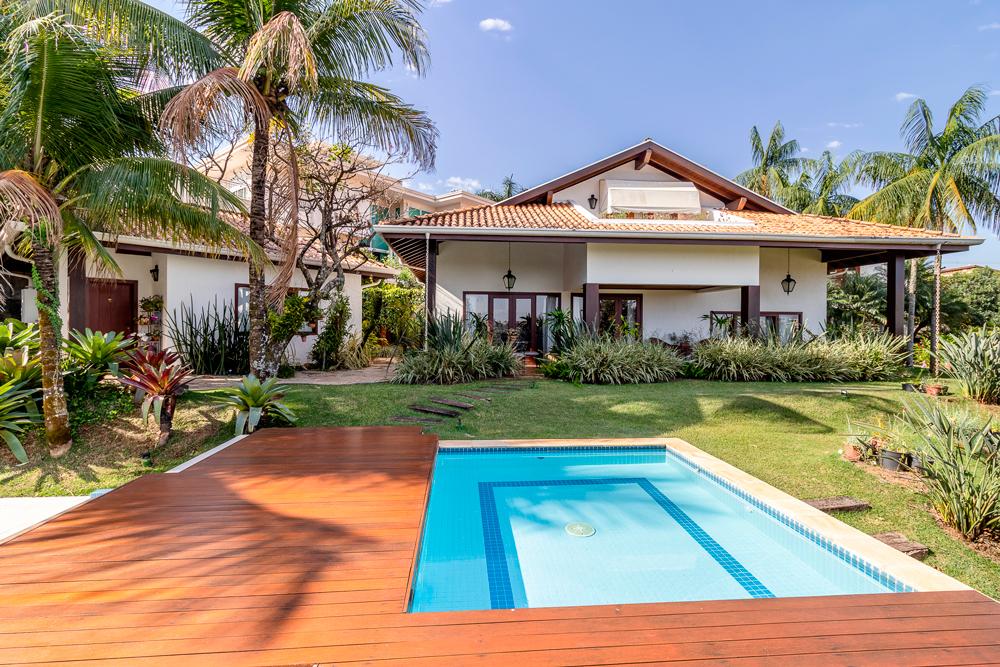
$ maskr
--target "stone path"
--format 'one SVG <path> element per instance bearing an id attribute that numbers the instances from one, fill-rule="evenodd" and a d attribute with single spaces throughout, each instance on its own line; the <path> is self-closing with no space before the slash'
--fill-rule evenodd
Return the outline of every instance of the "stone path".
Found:
<path id="1" fill-rule="evenodd" d="M 320 371 L 304 370 L 297 371 L 295 377 L 280 380 L 281 384 L 293 385 L 297 384 L 314 385 L 342 385 L 365 384 L 388 382 L 392 375 L 394 364 L 390 365 L 387 359 L 377 359 L 368 368 L 355 370 Z M 188 387 L 194 390 L 207 390 L 238 385 L 240 376 L 198 376 Z"/>
<path id="2" fill-rule="evenodd" d="M 393 416 L 391 420 L 401 423 L 411 423 L 434 424 L 443 423 L 448 419 L 461 419 L 461 415 L 478 407 L 488 407 L 494 397 L 519 391 L 534 384 L 531 380 L 506 379 L 495 381 L 465 389 L 460 392 L 453 392 L 452 396 L 466 399 L 462 400 L 448 396 L 427 397 L 427 403 L 419 403 L 408 405 L 409 409 L 419 415 L 405 414 Z M 469 402 L 470 399 L 479 403 Z"/>

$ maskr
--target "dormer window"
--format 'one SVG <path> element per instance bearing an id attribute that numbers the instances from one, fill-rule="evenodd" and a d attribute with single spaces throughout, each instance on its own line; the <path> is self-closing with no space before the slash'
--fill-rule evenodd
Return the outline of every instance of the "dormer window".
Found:
<path id="1" fill-rule="evenodd" d="M 642 214 L 680 213 L 696 214 L 701 212 L 699 192 L 693 183 L 676 181 L 664 182 L 608 180 L 601 179 L 598 215 L 636 213 L 637 218 L 648 217 Z"/>

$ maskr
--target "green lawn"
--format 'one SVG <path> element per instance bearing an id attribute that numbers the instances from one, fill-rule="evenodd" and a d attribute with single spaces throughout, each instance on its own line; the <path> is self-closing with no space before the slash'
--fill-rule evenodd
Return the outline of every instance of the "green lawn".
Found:
<path id="1" fill-rule="evenodd" d="M 494 394 L 492 403 L 481 405 L 458 420 L 426 428 L 446 439 L 678 436 L 799 498 L 848 495 L 869 501 L 874 509 L 861 514 L 845 514 L 839 518 L 869 533 L 897 530 L 931 547 L 933 554 L 926 562 L 994 597 L 1000 597 L 1000 564 L 974 552 L 937 525 L 920 493 L 885 481 L 841 459 L 848 419 L 870 420 L 877 411 L 896 411 L 905 395 L 896 383 L 849 385 L 823 384 L 745 384 L 682 380 L 666 384 L 630 386 L 578 386 L 541 379 L 522 391 Z M 189 392 L 180 402 L 176 419 L 178 434 L 157 457 L 154 468 L 143 468 L 138 455 L 156 439 L 153 425 L 144 428 L 137 416 L 81 427 L 74 452 L 57 463 L 34 449 L 32 465 L 14 468 L 5 464 L 0 472 L 0 495 L 51 495 L 80 493 L 116 486 L 147 472 L 163 470 L 231 436 L 231 415 L 209 405 L 206 392 Z M 391 416 L 408 413 L 407 405 L 431 396 L 453 396 L 467 387 L 409 387 L 381 384 L 344 386 L 292 386 L 287 399 L 303 426 L 392 424 Z"/>
<path id="2" fill-rule="evenodd" d="M 540 379 L 531 388 L 508 394 L 496 393 L 491 404 L 478 407 L 458 420 L 427 427 L 445 439 L 635 437 L 677 436 L 799 498 L 848 495 L 869 501 L 874 509 L 860 514 L 845 513 L 838 518 L 869 533 L 897 530 L 933 549 L 927 563 L 992 596 L 1000 598 L 1000 564 L 974 552 L 938 526 L 921 494 L 883 480 L 841 459 L 839 452 L 845 442 L 848 418 L 870 420 L 876 411 L 895 411 L 905 395 L 896 384 L 742 384 L 684 380 L 666 384 L 623 386 L 579 386 Z M 297 386 L 288 397 L 290 405 L 300 414 L 302 425 L 358 425 L 391 423 L 390 416 L 407 413 L 406 406 L 424 396 L 453 396 L 460 388 L 363 385 L 355 386 Z"/>

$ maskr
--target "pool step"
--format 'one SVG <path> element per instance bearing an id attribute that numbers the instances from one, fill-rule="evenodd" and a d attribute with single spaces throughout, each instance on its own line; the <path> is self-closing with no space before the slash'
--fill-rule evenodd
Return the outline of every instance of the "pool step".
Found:
<path id="1" fill-rule="evenodd" d="M 871 509 L 871 505 L 865 501 L 845 496 L 837 496 L 833 497 L 807 500 L 805 502 L 815 508 L 827 513 L 838 511 L 865 511 Z"/>
<path id="2" fill-rule="evenodd" d="M 920 543 L 909 540 L 906 536 L 898 532 L 887 532 L 873 535 L 873 537 L 897 550 L 918 560 L 923 560 L 929 555 L 930 551 L 928 547 Z"/>
<path id="3" fill-rule="evenodd" d="M 438 404 L 466 410 L 473 409 L 476 405 L 469 403 L 446 398 L 432 397 L 428 399 L 430 402 Z"/>
<path id="4" fill-rule="evenodd" d="M 391 418 L 393 422 L 407 423 L 430 424 L 439 424 L 444 422 L 444 419 L 433 417 L 423 417 L 404 415 L 398 415 Z"/>
<path id="5" fill-rule="evenodd" d="M 456 417 L 461 414 L 459 411 L 455 410 L 437 407 L 417 404 L 407 406 L 412 410 L 423 413 L 448 417 Z"/>

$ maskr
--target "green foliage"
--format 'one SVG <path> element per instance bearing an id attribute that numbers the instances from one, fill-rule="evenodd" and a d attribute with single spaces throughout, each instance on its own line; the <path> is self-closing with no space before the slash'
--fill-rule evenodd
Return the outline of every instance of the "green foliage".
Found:
<path id="1" fill-rule="evenodd" d="M 363 289 L 362 313 L 363 319 L 363 335 L 366 340 L 374 334 L 382 345 L 399 345 L 405 347 L 411 347 L 418 344 L 423 325 L 424 289 L 418 282 L 410 282 L 408 277 L 402 276 L 403 280 L 396 283 L 386 282 Z"/>
<path id="2" fill-rule="evenodd" d="M 20 441 L 20 437 L 24 430 L 40 421 L 40 417 L 35 404 L 35 389 L 24 389 L 14 382 L 7 382 L 0 385 L 0 436 L 17 460 L 21 463 L 26 463 L 29 459 Z"/>
<path id="3" fill-rule="evenodd" d="M 884 328 L 886 308 L 886 281 L 878 274 L 862 274 L 849 272 L 840 280 L 829 280 L 827 287 L 827 331 L 831 333 L 862 330 L 879 330 Z"/>
<path id="4" fill-rule="evenodd" d="M 902 340 L 886 334 L 871 334 L 859 333 L 852 336 L 833 340 L 823 337 L 810 340 L 793 339 L 784 343 L 776 338 L 733 337 L 710 339 L 701 342 L 694 349 L 692 369 L 694 375 L 706 379 L 747 382 L 762 381 L 793 382 L 838 381 L 872 381 L 889 379 L 901 374 L 904 355 Z"/>
<path id="5" fill-rule="evenodd" d="M 474 193 L 478 196 L 496 202 L 501 202 L 524 191 L 526 188 L 514 180 L 513 173 L 504 178 L 500 186 L 495 189 L 482 189 Z"/>
<path id="6" fill-rule="evenodd" d="M 328 307 L 324 319 L 324 324 L 316 339 L 311 351 L 311 359 L 322 370 L 341 368 L 344 364 L 342 353 L 348 334 L 348 326 L 351 312 L 348 299 L 342 292 L 338 292 L 336 296 Z"/>
<path id="7" fill-rule="evenodd" d="M 978 267 L 972 270 L 948 275 L 943 278 L 943 292 L 953 300 L 963 303 L 966 307 L 962 321 L 963 326 L 980 327 L 987 325 L 1000 328 L 1000 271 L 986 267 Z"/>
<path id="8" fill-rule="evenodd" d="M 302 331 L 306 323 L 315 321 L 320 315 L 318 307 L 312 304 L 309 299 L 298 294 L 290 293 L 285 298 L 281 313 L 269 309 L 267 316 L 268 330 L 273 340 L 282 341 L 290 340 Z"/>
<path id="9" fill-rule="evenodd" d="M 238 315 L 232 304 L 225 302 L 220 306 L 217 300 L 195 313 L 192 302 L 189 306 L 182 304 L 179 310 L 167 316 L 166 325 L 175 348 L 184 362 L 197 374 L 212 375 L 241 375 L 249 371 L 249 327 L 247 317 Z"/>
<path id="10" fill-rule="evenodd" d="M 123 334 L 114 332 L 94 332 L 88 328 L 81 332 L 77 330 L 70 331 L 70 338 L 64 344 L 68 366 L 71 374 L 77 374 L 86 378 L 85 385 L 91 386 L 107 373 L 118 375 L 119 366 L 127 357 L 134 344 L 134 340 L 125 338 Z"/>
<path id="11" fill-rule="evenodd" d="M 26 323 L 14 318 L 7 318 L 0 326 L 0 354 L 4 354 L 10 349 L 28 348 L 31 353 L 36 353 L 39 346 L 39 331 L 36 323 Z"/>
<path id="12" fill-rule="evenodd" d="M 126 386 L 134 388 L 142 393 L 141 411 L 143 419 L 148 419 L 151 411 L 162 424 L 164 406 L 168 411 L 167 418 L 172 417 L 172 407 L 176 397 L 183 393 L 191 379 L 191 369 L 179 363 L 169 363 L 165 360 L 156 365 L 138 357 L 129 362 L 129 374 L 119 377 L 119 381 Z"/>
<path id="13" fill-rule="evenodd" d="M 961 381 L 965 395 L 975 400 L 992 404 L 1000 404 L 1000 329 L 990 330 L 984 327 L 980 330 L 963 333 L 951 338 L 943 338 L 940 343 L 940 356 L 944 365 Z"/>
<path id="14" fill-rule="evenodd" d="M 572 346 L 564 350 L 557 360 L 541 363 L 542 372 L 548 377 L 586 384 L 638 384 L 670 381 L 682 373 L 683 361 L 674 350 L 661 344 L 622 337 L 584 335 L 577 337 Z"/>
<path id="15" fill-rule="evenodd" d="M 29 347 L 25 346 L 18 349 L 8 348 L 0 358 L 0 384 L 11 382 L 20 388 L 27 389 L 41 387 L 42 373 L 40 359 L 37 352 L 32 353 Z"/>
<path id="16" fill-rule="evenodd" d="M 546 314 L 545 318 L 551 334 L 551 352 L 557 355 L 571 348 L 575 344 L 580 328 L 572 318 L 572 314 L 560 309 L 556 309 Z"/>
<path id="17" fill-rule="evenodd" d="M 785 140 L 785 131 L 780 121 L 775 124 L 765 144 L 756 125 L 751 128 L 750 137 L 752 156 L 754 166 L 736 176 L 734 181 L 766 197 L 779 202 L 793 179 L 805 169 L 808 163 L 804 158 L 799 157 L 800 147 L 796 140 Z"/>
<path id="18" fill-rule="evenodd" d="M 1000 440 L 991 429 L 990 421 L 980 419 L 964 411 L 950 411 L 935 402 L 924 401 L 910 404 L 904 412 L 904 418 L 917 439 L 916 449 L 920 454 L 924 463 L 927 492 L 933 506 L 943 521 L 957 530 L 968 539 L 975 540 L 985 532 L 1000 528 Z"/>
<path id="19" fill-rule="evenodd" d="M 477 336 L 467 328 L 461 317 L 449 313 L 429 319 L 427 335 L 427 350 L 411 351 L 404 356 L 397 367 L 392 382 L 402 384 L 452 384 L 515 375 L 521 368 L 522 364 L 516 353 L 513 343 L 493 344 L 483 337 Z"/>
<path id="20" fill-rule="evenodd" d="M 254 431 L 259 425 L 266 426 L 272 424 L 294 424 L 296 420 L 295 414 L 282 400 L 288 387 L 278 385 L 275 377 L 262 382 L 251 374 L 242 378 L 240 385 L 219 390 L 222 395 L 215 399 L 219 404 L 236 407 L 235 424 L 236 435 Z"/>

